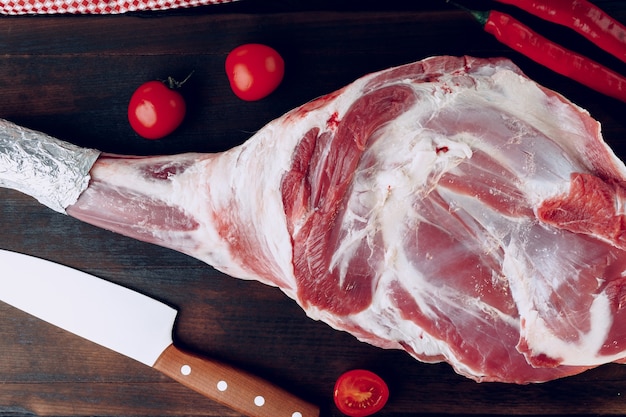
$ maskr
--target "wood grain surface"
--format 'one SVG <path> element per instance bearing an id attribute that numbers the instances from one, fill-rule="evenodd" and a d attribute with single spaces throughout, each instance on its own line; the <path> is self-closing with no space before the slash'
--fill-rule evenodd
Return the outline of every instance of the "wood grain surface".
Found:
<path id="1" fill-rule="evenodd" d="M 605 138 L 621 158 L 626 158 L 626 104 L 602 96 L 541 67 L 498 43 L 467 15 L 442 1 L 302 1 L 242 0 L 238 3 L 167 12 L 106 16 L 28 16 L 0 18 L 0 117 L 80 145 L 118 153 L 148 155 L 188 151 L 217 152 L 241 143 L 270 120 L 307 101 L 334 90 L 367 73 L 434 55 L 510 56 L 530 77 L 572 99 L 602 123 Z M 267 379 L 322 407 L 322 416 L 341 416 L 331 400 L 335 378 L 348 369 L 363 367 L 379 373 L 390 385 L 391 399 L 380 416 L 491 415 L 626 415 L 626 366 L 606 365 L 578 376 L 539 385 L 518 386 L 492 383 L 478 384 L 455 374 L 447 364 L 421 364 L 404 353 L 373 348 L 306 316 L 298 306 L 276 289 L 228 277 L 185 255 L 113 234 L 51 211 L 28 196 L 0 188 L 0 247 L 49 259 L 133 288 L 180 309 L 175 335 L 178 343 L 187 349 L 238 366 Z M 207 399 L 143 365 L 92 344 L 0 303 L 0 416 L 239 416 L 233 411 Z M 189 106 L 188 118 L 176 133 L 161 141 L 142 140 L 131 131 L 126 119 L 126 107 L 133 90 L 144 81 L 172 76 L 182 78 L 194 71 L 183 91 Z M 287 74 L 280 88 L 268 98 L 251 104 L 237 99 L 230 90 L 223 68 L 227 52 L 244 42 L 266 42 L 281 52 L 286 60 Z M 599 51 L 578 36 L 510 8 L 485 1 L 465 1 L 471 6 L 509 11 L 548 36 L 625 74 L 626 65 Z M 626 23 L 626 1 L 595 1 L 620 20 Z"/>

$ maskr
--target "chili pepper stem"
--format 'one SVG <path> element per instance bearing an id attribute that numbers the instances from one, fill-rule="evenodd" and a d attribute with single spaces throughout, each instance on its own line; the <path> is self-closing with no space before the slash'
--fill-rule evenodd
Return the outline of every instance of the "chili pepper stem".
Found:
<path id="1" fill-rule="evenodd" d="M 446 1 L 446 3 L 448 3 L 456 7 L 469 13 L 483 26 L 486 24 L 489 17 L 490 12 L 488 11 L 483 11 L 473 10 L 466 7 L 453 1 L 447 0 Z"/>

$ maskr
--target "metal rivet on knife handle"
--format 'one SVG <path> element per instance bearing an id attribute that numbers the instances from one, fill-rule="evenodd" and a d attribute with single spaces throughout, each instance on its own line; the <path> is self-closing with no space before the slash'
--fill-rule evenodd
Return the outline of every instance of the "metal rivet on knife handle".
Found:
<path id="1" fill-rule="evenodd" d="M 155 363 L 154 368 L 192 389 L 220 403 L 227 405 L 235 410 L 251 417 L 317 417 L 319 413 L 319 408 L 256 376 L 222 363 L 206 358 L 186 353 L 172 345 L 166 349 Z"/>

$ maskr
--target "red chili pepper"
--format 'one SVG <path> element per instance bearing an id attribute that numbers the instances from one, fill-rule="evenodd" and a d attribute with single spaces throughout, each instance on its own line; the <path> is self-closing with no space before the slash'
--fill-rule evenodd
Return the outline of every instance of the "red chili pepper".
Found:
<path id="1" fill-rule="evenodd" d="M 547 21 L 565 26 L 576 31 L 605 51 L 626 62 L 626 27 L 595 5 L 586 0 L 495 0 L 501 3 L 513 5 Z"/>
<path id="2" fill-rule="evenodd" d="M 481 12 L 471 11 L 474 16 L 484 27 L 485 31 L 495 36 L 500 42 L 521 53 L 538 63 L 558 73 L 574 80 L 601 93 L 626 102 L 626 78 L 614 71 L 582 55 L 561 46 L 540 35 L 509 15 L 494 10 L 489 12 Z"/>

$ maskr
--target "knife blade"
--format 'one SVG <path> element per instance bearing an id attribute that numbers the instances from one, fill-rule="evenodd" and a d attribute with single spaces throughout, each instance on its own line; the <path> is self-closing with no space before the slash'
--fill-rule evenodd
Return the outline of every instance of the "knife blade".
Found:
<path id="1" fill-rule="evenodd" d="M 261 378 L 227 364 L 181 350 L 173 344 L 173 333 L 177 312 L 174 308 L 137 292 L 78 270 L 36 257 L 6 250 L 0 249 L 0 264 L 4 268 L 0 278 L 0 300 L 38 318 L 72 333 L 148 365 L 188 387 L 215 401 L 251 417 L 317 417 L 320 413 L 318 407 L 299 398 Z"/>

